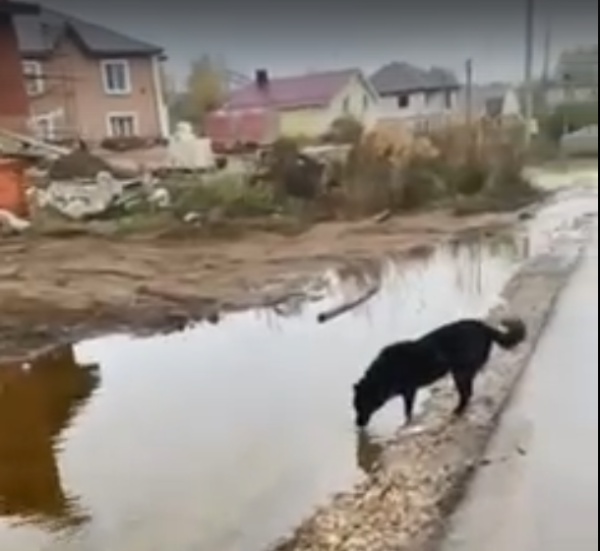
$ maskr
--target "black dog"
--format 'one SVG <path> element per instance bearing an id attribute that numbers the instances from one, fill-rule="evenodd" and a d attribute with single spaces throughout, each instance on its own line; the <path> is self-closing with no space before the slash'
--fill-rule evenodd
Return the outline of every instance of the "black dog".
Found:
<path id="1" fill-rule="evenodd" d="M 375 359 L 362 378 L 354 387 L 354 398 L 353 403 L 356 416 L 356 425 L 360 428 L 366 427 L 374 413 L 396 396 L 401 396 L 404 400 L 406 423 L 412 422 L 415 399 L 419 389 L 430 385 L 448 374 L 452 377 L 460 399 L 454 413 L 459 416 L 466 411 L 472 396 L 474 379 L 488 361 L 494 344 L 508 350 L 514 348 L 525 340 L 527 331 L 523 322 L 517 319 L 501 321 L 502 329 L 498 329 L 480 320 L 462 320 L 445 325 L 418 339 L 398 342 L 384 348 Z"/>

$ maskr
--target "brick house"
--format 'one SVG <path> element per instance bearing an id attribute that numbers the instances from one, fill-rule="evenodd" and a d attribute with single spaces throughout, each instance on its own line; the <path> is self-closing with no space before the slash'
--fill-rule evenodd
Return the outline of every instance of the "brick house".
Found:
<path id="1" fill-rule="evenodd" d="M 107 138 L 138 137 L 151 139 L 167 137 L 168 131 L 168 118 L 162 87 L 161 66 L 164 56 L 162 48 L 123 35 L 114 31 L 53 10 L 42 7 L 37 15 L 16 16 L 15 23 L 23 70 L 30 105 L 31 127 L 41 138 L 51 141 L 80 138 L 94 144 Z"/>
<path id="2" fill-rule="evenodd" d="M 38 10 L 37 6 L 4 0 L 0 0 L 0 127 L 17 132 L 25 130 L 28 114 L 28 101 L 22 77 L 20 56 L 14 21 L 17 15 L 35 15 Z"/>

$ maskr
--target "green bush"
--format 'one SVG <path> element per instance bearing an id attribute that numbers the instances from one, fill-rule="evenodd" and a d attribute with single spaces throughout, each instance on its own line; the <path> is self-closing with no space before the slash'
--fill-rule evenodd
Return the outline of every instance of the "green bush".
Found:
<path id="1" fill-rule="evenodd" d="M 571 103 L 560 105 L 551 113 L 542 118 L 540 122 L 540 128 L 542 135 L 555 143 L 559 141 L 562 135 L 566 132 L 573 132 L 589 126 L 598 124 L 598 102 L 578 103 Z"/>
<path id="2" fill-rule="evenodd" d="M 170 186 L 173 197 L 173 210 L 178 216 L 183 217 L 190 213 L 209 213 L 218 210 L 223 217 L 259 217 L 271 215 L 279 211 L 272 189 L 262 186 L 248 186 L 242 177 L 227 174 L 223 174 L 218 177 L 213 177 L 209 181 L 203 180 L 177 184 Z"/>

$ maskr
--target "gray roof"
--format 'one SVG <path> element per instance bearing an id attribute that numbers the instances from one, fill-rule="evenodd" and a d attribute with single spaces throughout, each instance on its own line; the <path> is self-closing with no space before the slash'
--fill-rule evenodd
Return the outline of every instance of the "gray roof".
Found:
<path id="1" fill-rule="evenodd" d="M 555 79 L 561 82 L 568 81 L 576 85 L 598 85 L 598 47 L 594 48 L 584 49 L 577 49 L 563 52 L 560 57 L 555 72 Z"/>
<path id="2" fill-rule="evenodd" d="M 43 56 L 51 53 L 65 33 L 71 33 L 81 46 L 91 55 L 106 56 L 129 55 L 159 55 L 163 53 L 163 49 L 157 46 L 134 39 L 107 28 L 87 22 L 51 9 L 42 8 L 39 15 L 22 15 L 15 18 L 17 34 L 20 48 L 23 54 L 33 56 Z"/>
<path id="3" fill-rule="evenodd" d="M 4 1 L 0 1 L 0 15 L 7 14 L 14 16 L 21 14 L 28 14 L 30 15 L 39 13 L 40 9 L 38 5 L 24 2 L 17 2 L 10 0 L 6 0 Z"/>
<path id="4" fill-rule="evenodd" d="M 436 67 L 426 70 L 414 66 L 407 63 L 394 62 L 386 65 L 376 72 L 371 78 L 371 82 L 378 93 L 383 96 L 401 93 L 446 89 L 456 89 L 461 87 L 455 75 L 450 71 Z"/>

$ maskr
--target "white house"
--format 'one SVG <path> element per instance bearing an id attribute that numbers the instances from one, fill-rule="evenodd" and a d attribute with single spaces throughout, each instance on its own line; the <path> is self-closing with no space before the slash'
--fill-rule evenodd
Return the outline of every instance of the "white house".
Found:
<path id="1" fill-rule="evenodd" d="M 387 120 L 399 119 L 408 126 L 417 130 L 426 131 L 442 124 L 455 113 L 458 107 L 458 97 L 461 86 L 453 72 L 439 68 L 424 70 L 406 63 L 394 62 L 384 66 L 371 77 L 371 81 L 380 98 L 380 118 Z"/>
<path id="2" fill-rule="evenodd" d="M 474 85 L 470 95 L 464 89 L 460 91 L 458 103 L 460 110 L 466 114 L 470 111 L 471 115 L 475 119 L 487 118 L 493 120 L 500 120 L 517 119 L 523 116 L 523 112 L 521 100 L 518 91 L 513 87 L 506 84 L 490 84 L 488 85 Z"/>

